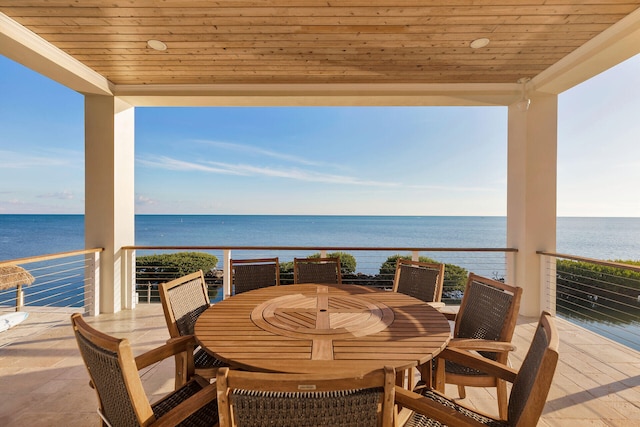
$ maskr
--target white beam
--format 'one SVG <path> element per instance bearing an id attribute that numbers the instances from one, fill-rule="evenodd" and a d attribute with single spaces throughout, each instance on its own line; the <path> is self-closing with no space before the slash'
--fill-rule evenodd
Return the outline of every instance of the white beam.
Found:
<path id="1" fill-rule="evenodd" d="M 223 84 L 201 85 L 114 85 L 114 94 L 133 106 L 505 106 L 514 102 L 520 95 L 520 86 L 516 82 L 507 84 Z"/>
<path id="2" fill-rule="evenodd" d="M 53 45 L 0 12 L 0 54 L 17 62 L 73 90 L 86 94 L 111 95 L 112 91 L 108 80 L 88 67 Z"/>
<path id="3" fill-rule="evenodd" d="M 533 78 L 532 86 L 538 91 L 554 94 L 559 94 L 603 72 L 640 53 L 640 8 L 633 12 L 559 61 Z"/>

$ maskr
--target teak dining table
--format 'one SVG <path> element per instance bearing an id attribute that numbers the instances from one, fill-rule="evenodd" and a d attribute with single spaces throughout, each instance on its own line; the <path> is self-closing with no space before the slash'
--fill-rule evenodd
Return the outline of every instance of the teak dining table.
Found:
<path id="1" fill-rule="evenodd" d="M 195 326 L 195 337 L 205 350 L 234 367 L 255 371 L 297 373 L 364 373 L 387 366 L 393 366 L 398 372 L 426 363 L 445 348 L 450 338 L 449 322 L 437 309 L 415 298 L 399 293 L 380 290 L 370 287 L 353 285 L 298 284 L 276 286 L 252 290 L 226 299 L 213 305 L 199 316 Z"/>

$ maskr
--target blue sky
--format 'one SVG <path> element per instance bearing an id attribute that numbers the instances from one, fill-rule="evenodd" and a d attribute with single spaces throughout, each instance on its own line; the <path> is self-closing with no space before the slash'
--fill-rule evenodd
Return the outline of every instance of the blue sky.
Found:
<path id="1" fill-rule="evenodd" d="M 136 108 L 136 213 L 439 215 L 506 215 L 506 108 L 501 107 L 267 108 Z M 0 213 L 84 213 L 84 156 L 83 97 L 1 56 L 0 61 Z M 615 68 L 559 96 L 558 211 L 559 216 L 640 216 L 640 201 L 636 195 L 640 171 L 640 55 Z"/>

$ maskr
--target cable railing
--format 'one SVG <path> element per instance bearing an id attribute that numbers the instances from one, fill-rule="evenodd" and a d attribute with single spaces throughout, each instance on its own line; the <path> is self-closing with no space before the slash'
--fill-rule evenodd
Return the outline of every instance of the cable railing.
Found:
<path id="1" fill-rule="evenodd" d="M 417 260 L 424 257 L 446 264 L 443 297 L 443 301 L 450 304 L 459 303 L 468 273 L 471 272 L 503 281 L 506 275 L 507 256 L 518 250 L 510 248 L 435 248 L 387 247 L 302 247 L 278 246 L 272 247 L 242 246 L 129 246 L 122 249 L 129 253 L 135 252 L 136 258 L 152 255 L 186 252 L 200 252 L 215 256 L 217 260 L 216 266 L 209 271 L 205 271 L 205 280 L 209 286 L 211 302 L 220 301 L 228 292 L 224 292 L 221 288 L 230 289 L 230 275 L 225 274 L 225 265 L 229 265 L 229 259 L 244 259 L 278 257 L 280 262 L 280 280 L 283 285 L 293 283 L 293 259 L 317 255 L 325 256 L 340 253 L 353 257 L 355 265 L 343 263 L 343 283 L 371 286 L 386 289 L 392 288 L 396 257 L 401 256 Z M 136 262 L 136 294 L 139 303 L 154 302 L 159 301 L 157 284 L 179 277 L 181 272 L 165 268 L 161 273 L 140 262 Z M 153 271 L 153 277 L 149 277 L 149 271 Z"/>
<path id="2" fill-rule="evenodd" d="M 546 309 L 555 308 L 557 315 L 611 339 L 640 351 L 640 266 L 623 262 L 599 260 L 571 255 L 542 252 L 538 252 L 542 257 L 543 276 L 546 280 L 545 293 Z"/>
<path id="3" fill-rule="evenodd" d="M 18 311 L 36 309 L 40 311 L 67 311 L 70 307 L 77 311 L 82 308 L 86 314 L 95 315 L 98 309 L 99 282 L 96 277 L 96 271 L 99 264 L 99 255 L 102 249 L 89 249 L 83 250 L 58 253 L 4 261 L 0 261 L 0 283 L 9 284 L 0 290 L 0 311 Z M 24 270 L 25 274 L 21 276 L 16 275 L 16 270 Z"/>

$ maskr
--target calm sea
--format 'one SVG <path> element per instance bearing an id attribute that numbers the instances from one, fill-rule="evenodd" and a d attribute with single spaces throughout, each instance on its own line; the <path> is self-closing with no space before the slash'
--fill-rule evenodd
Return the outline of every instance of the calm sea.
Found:
<path id="1" fill-rule="evenodd" d="M 498 217 L 326 216 L 242 215 L 136 215 L 135 243 L 139 245 L 222 246 L 226 245 L 281 246 L 324 246 L 433 247 L 506 247 L 506 218 Z M 0 215 L 0 260 L 4 260 L 84 248 L 84 217 L 80 215 Z M 561 217 L 557 224 L 557 252 L 602 259 L 640 260 L 640 218 L 577 218 Z"/>
<path id="2" fill-rule="evenodd" d="M 135 244 L 140 245 L 165 246 L 304 246 L 413 247 L 506 247 L 506 217 L 445 217 L 373 216 L 273 216 L 251 215 L 136 215 Z M 84 248 L 84 217 L 80 215 L 0 215 L 0 260 L 5 260 L 80 249 Z M 562 217 L 557 222 L 557 252 L 611 260 L 640 260 L 640 218 L 574 218 Z M 612 339 L 640 350 L 640 322 L 636 316 L 619 322 L 565 313 L 572 321 Z M 381 259 L 375 269 L 387 258 L 381 254 Z M 360 272 L 371 274 L 378 271 L 365 271 L 359 268 Z"/>

